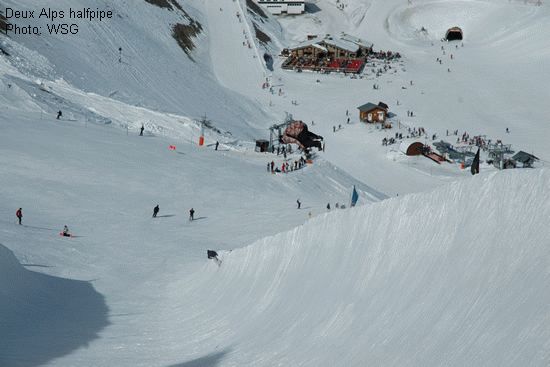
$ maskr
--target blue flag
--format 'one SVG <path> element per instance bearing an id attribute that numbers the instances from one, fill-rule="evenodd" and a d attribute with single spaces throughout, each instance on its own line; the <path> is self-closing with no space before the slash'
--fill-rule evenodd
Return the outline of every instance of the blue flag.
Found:
<path id="1" fill-rule="evenodd" d="M 351 198 L 351 202 L 350 207 L 354 207 L 356 204 L 359 198 L 358 194 L 355 188 L 355 186 L 353 186 L 353 189 Z"/>

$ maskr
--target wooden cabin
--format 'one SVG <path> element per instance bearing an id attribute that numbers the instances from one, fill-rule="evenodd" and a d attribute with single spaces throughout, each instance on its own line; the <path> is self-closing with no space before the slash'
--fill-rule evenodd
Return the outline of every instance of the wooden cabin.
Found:
<path id="1" fill-rule="evenodd" d="M 370 102 L 358 107 L 359 113 L 359 119 L 364 122 L 371 123 L 377 123 L 375 122 L 385 123 L 387 118 L 388 110 L 388 106 L 380 101 L 379 104 L 374 104 Z"/>

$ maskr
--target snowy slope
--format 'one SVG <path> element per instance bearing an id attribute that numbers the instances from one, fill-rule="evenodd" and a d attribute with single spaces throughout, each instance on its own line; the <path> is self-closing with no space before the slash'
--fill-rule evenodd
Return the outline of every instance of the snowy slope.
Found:
<path id="1" fill-rule="evenodd" d="M 57 1 L 27 1 L 22 4 L 16 1 L 5 0 L 2 5 L 20 9 L 39 9 L 49 6 L 54 9 L 82 8 L 86 7 L 113 10 L 114 18 L 100 22 L 76 21 L 80 32 L 76 35 L 54 35 L 44 34 L 40 37 L 16 35 L 3 41 L 11 55 L 10 62 L 26 75 L 48 82 L 61 79 L 72 86 L 85 92 L 90 92 L 134 105 L 195 118 L 207 114 L 215 124 L 239 137 L 251 137 L 258 134 L 257 129 L 269 124 L 267 116 L 254 102 L 221 87 L 212 71 L 209 50 L 214 39 L 210 35 L 210 27 L 197 8 L 202 2 L 184 2 L 184 12 L 158 7 L 143 0 L 114 2 L 69 0 Z M 182 50 L 172 35 L 172 28 L 175 23 L 189 24 L 188 16 L 202 25 L 202 31 L 193 40 L 195 47 L 190 53 L 193 60 Z M 47 19 L 35 19 L 32 24 L 46 28 Z M 122 62 L 119 62 L 119 47 L 122 47 Z"/>
<path id="2" fill-rule="evenodd" d="M 436 165 L 423 157 L 404 157 L 395 146 L 381 146 L 381 139 L 418 126 L 445 139 L 446 130 L 483 134 L 540 156 L 539 168 L 550 163 L 548 107 L 550 7 L 529 1 L 401 0 L 311 0 L 304 16 L 261 17 L 248 11 L 245 0 L 180 1 L 185 12 L 158 7 L 143 0 L 110 2 L 98 0 L 26 1 L 0 0 L 1 4 L 22 7 L 109 7 L 117 15 L 110 23 L 81 23 L 78 37 L 0 37 L 1 46 L 12 55 L 0 57 L 0 244 L 0 331 L 0 366 L 262 366 L 285 365 L 322 366 L 430 366 L 434 365 L 545 366 L 550 364 L 548 230 L 550 178 L 547 168 L 501 172 L 482 163 L 482 175 L 473 177 L 455 164 Z M 375 49 L 398 51 L 405 57 L 379 78 L 368 69 L 363 78 L 282 71 L 276 56 L 274 72 L 267 72 L 262 62 L 264 48 L 254 39 L 254 23 L 273 39 L 267 50 L 273 53 L 304 39 L 307 33 L 334 34 L 345 31 L 375 43 Z M 307 168 L 287 175 L 267 173 L 267 162 L 283 163 L 283 156 L 253 153 L 253 139 L 269 137 L 266 127 L 280 120 L 288 111 L 325 137 L 326 147 Z M 400 124 L 385 132 L 358 122 L 356 107 L 368 102 L 387 101 Z M 198 20 L 203 28 L 188 56 L 170 35 L 173 23 Z M 464 45 L 440 43 L 441 33 L 454 24 L 464 27 Z M 218 130 L 207 130 L 206 147 L 198 148 L 199 125 L 194 119 L 206 113 Z M 349 203 L 352 184 L 360 190 L 360 208 L 327 211 L 326 204 Z M 222 267 L 206 259 L 206 248 L 221 251 Z M 77 236 L 69 239 L 57 235 L 65 223 Z M 15 224 L 14 211 L 23 206 L 23 227 Z M 261 88 L 266 77 L 280 95 Z M 155 204 L 161 205 L 158 219 L 149 217 Z M 197 221 L 187 221 L 189 208 L 195 208 Z M 146 127 L 145 137 L 136 136 L 142 123 Z M 58 109 L 64 110 L 61 121 L 53 118 Z M 118 47 L 123 47 L 122 62 L 118 63 Z M 414 110 L 415 118 L 405 117 L 406 110 Z M 221 142 L 219 152 L 212 149 L 216 140 Z"/>
<path id="3" fill-rule="evenodd" d="M 173 317 L 159 311 L 162 307 L 179 305 L 180 300 L 168 299 L 163 287 L 201 267 L 206 260 L 206 249 L 232 249 L 244 246 L 260 238 L 290 229 L 326 211 L 326 202 L 348 202 L 352 184 L 360 190 L 362 205 L 384 197 L 328 163 L 320 162 L 288 175 L 274 175 L 266 172 L 266 164 L 275 158 L 269 155 L 227 148 L 223 143 L 217 152 L 211 147 L 199 148 L 180 139 L 146 133 L 143 138 L 110 125 L 101 125 L 41 117 L 40 111 L 29 108 L 24 111 L 7 110 L 0 118 L 0 167 L 0 237 L 4 245 L 13 251 L 22 263 L 39 266 L 28 268 L 55 277 L 91 282 L 99 295 L 93 296 L 89 282 L 81 285 L 91 299 L 104 298 L 107 311 L 94 301 L 76 313 L 82 324 L 81 334 L 64 331 L 65 326 L 47 328 L 64 317 L 74 325 L 75 311 L 72 306 L 73 289 L 69 280 L 63 281 L 50 294 L 57 302 L 47 299 L 41 304 L 28 297 L 31 314 L 42 304 L 42 309 L 35 316 L 45 321 L 25 324 L 28 313 L 13 313 L 36 287 L 25 288 L 23 284 L 1 283 L 0 292 L 6 292 L 5 286 L 15 287 L 20 297 L 2 297 L 0 308 L 11 311 L 0 314 L 1 320 L 15 320 L 1 334 L 11 336 L 0 348 L 0 361 L 9 358 L 9 365 L 31 366 L 51 360 L 50 365 L 92 365 L 96 366 L 127 365 L 161 366 L 186 360 L 192 353 L 177 348 L 179 336 L 172 338 L 166 334 L 170 329 L 160 325 L 160 320 Z M 23 227 L 14 223 L 14 208 L 23 207 Z M 69 239 L 58 236 L 65 224 L 77 237 Z M 158 203 L 160 207 L 159 218 L 151 219 L 152 209 Z M 193 206 L 197 221 L 188 222 L 188 211 Z M 38 327 L 42 330 L 36 340 L 31 332 Z M 295 202 L 299 197 L 304 208 L 297 211 Z M 68 305 L 67 315 L 59 303 Z M 170 144 L 176 145 L 177 151 L 167 149 Z M 284 161 L 281 157 L 275 160 L 278 166 Z"/>
<path id="4" fill-rule="evenodd" d="M 175 283 L 169 288 L 175 297 L 181 297 L 182 303 L 169 311 L 181 313 L 181 325 L 194 331 L 185 343 L 189 349 L 205 347 L 231 350 L 219 366 L 248 365 L 352 366 L 357 365 L 395 366 L 518 366 L 543 366 L 550 363 L 549 337 L 550 257 L 548 250 L 550 231 L 546 223 L 550 210 L 550 173 L 546 171 L 500 173 L 482 176 L 428 193 L 412 195 L 340 213 L 329 213 L 291 231 L 264 239 L 247 247 L 224 255 L 221 269 L 210 263 L 200 271 Z"/>

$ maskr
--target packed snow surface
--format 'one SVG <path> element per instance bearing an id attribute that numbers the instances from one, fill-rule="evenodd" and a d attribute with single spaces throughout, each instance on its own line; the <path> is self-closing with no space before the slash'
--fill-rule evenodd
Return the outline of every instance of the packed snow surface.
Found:
<path id="1" fill-rule="evenodd" d="M 550 7 L 533 1 L 469 0 L 311 0 L 303 16 L 262 17 L 247 10 L 246 0 L 180 1 L 181 10 L 171 1 L 0 0 L 1 5 L 24 9 L 47 7 L 107 7 L 116 13 L 112 21 L 99 23 L 79 22 L 79 36 L 1 37 L 0 75 L 0 367 L 55 366 L 375 366 L 550 366 L 550 195 L 548 106 Z M 501 171 L 485 163 L 477 177 L 451 163 L 437 164 L 423 157 L 407 157 L 399 152 L 399 144 L 382 146 L 381 139 L 422 127 L 429 133 L 419 140 L 430 143 L 433 134 L 454 144 L 456 130 L 504 142 L 541 158 L 534 170 Z M 374 43 L 375 50 L 391 50 L 404 56 L 378 77 L 375 71 L 382 63 L 369 64 L 361 77 L 283 71 L 277 52 L 304 40 L 307 34 L 338 34 L 343 31 Z M 271 174 L 266 167 L 273 160 L 277 168 L 287 160 L 281 155 L 253 152 L 253 139 L 269 137 L 268 127 L 281 121 L 288 112 L 325 138 L 326 151 L 317 153 L 313 164 L 287 174 Z M 358 122 L 357 105 L 386 101 L 393 116 L 394 128 L 386 131 Z M 189 24 L 191 18 L 203 25 L 188 55 L 171 35 L 174 23 Z M 448 27 L 462 27 L 464 42 L 441 42 Z M 206 114 L 210 121 L 204 147 L 196 146 L 201 130 L 197 119 Z M 352 185 L 360 192 L 359 207 L 335 210 L 335 203 L 349 205 Z M 255 26 L 267 33 L 273 42 L 267 46 L 255 39 Z M 272 53 L 275 69 L 269 73 L 263 63 L 263 52 Z M 208 248 L 219 252 L 222 266 L 205 257 Z M 59 237 L 63 225 L 68 225 L 75 237 Z M 16 224 L 14 212 L 23 207 L 23 225 Z M 190 207 L 196 209 L 194 222 L 187 219 Z M 153 206 L 159 204 L 159 217 L 151 218 Z M 290 164 L 300 156 L 292 153 L 287 159 Z"/>

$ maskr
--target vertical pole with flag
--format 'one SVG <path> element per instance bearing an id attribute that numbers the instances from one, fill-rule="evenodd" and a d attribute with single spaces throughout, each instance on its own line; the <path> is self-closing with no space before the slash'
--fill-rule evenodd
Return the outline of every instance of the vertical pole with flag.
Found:
<path id="1" fill-rule="evenodd" d="M 355 187 L 355 185 L 354 184 L 352 192 L 351 197 L 350 207 L 354 207 L 355 206 L 357 202 L 359 197 Z"/>
<path id="2" fill-rule="evenodd" d="M 200 129 L 201 129 L 200 133 L 199 142 L 199 146 L 203 146 L 204 144 L 204 127 L 206 119 L 206 114 L 203 120 L 201 120 L 201 125 Z"/>

